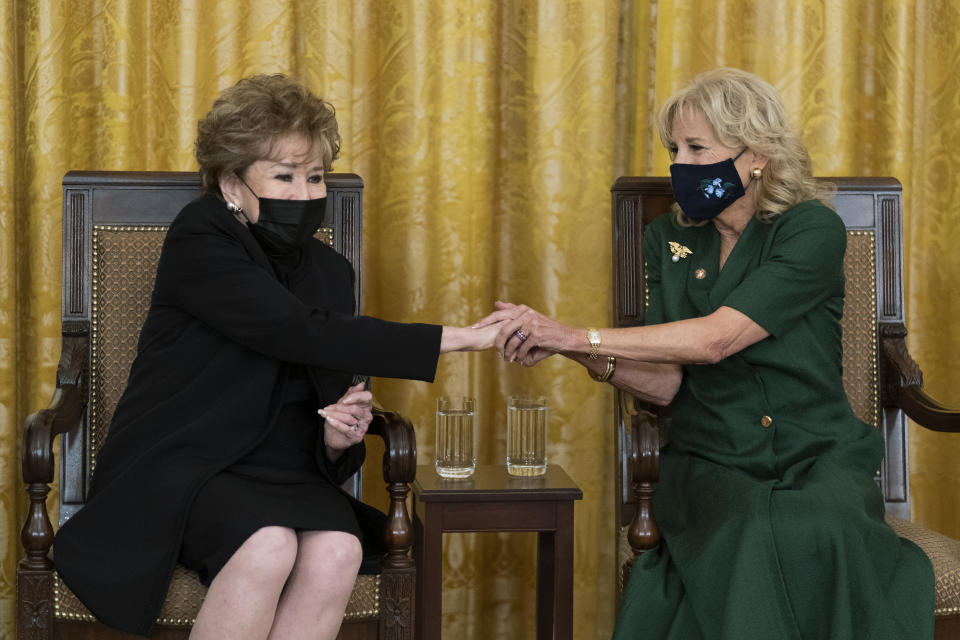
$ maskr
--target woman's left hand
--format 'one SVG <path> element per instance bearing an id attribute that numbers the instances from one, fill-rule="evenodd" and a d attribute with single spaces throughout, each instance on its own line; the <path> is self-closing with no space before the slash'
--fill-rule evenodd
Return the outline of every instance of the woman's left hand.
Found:
<path id="1" fill-rule="evenodd" d="M 574 330 L 524 305 L 518 305 L 497 301 L 495 306 L 499 310 L 487 318 L 496 318 L 503 320 L 494 346 L 505 360 L 531 366 L 554 353 L 567 350 L 571 343 Z"/>
<path id="2" fill-rule="evenodd" d="M 326 446 L 328 458 L 335 460 L 345 449 L 362 441 L 372 419 L 372 407 L 373 397 L 371 392 L 365 389 L 362 382 L 347 389 L 346 393 L 335 403 L 322 408 L 317 412 L 325 419 L 324 428 L 324 442 Z"/>

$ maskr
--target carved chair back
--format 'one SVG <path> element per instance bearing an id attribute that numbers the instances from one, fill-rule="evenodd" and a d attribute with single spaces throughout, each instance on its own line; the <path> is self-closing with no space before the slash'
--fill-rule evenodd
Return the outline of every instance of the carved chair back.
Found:
<path id="1" fill-rule="evenodd" d="M 901 184 L 893 178 L 840 178 L 827 180 L 838 187 L 832 204 L 846 224 L 848 239 L 845 261 L 846 291 L 843 321 L 843 382 L 853 410 L 860 419 L 881 429 L 886 439 L 886 455 L 878 479 L 884 495 L 888 513 L 909 518 L 905 415 L 885 393 L 879 348 L 882 336 L 901 337 L 907 334 L 903 322 Z M 657 415 L 626 393 L 618 391 L 616 416 L 618 568 L 632 561 L 634 555 L 628 536 L 636 548 L 651 548 L 659 537 L 651 513 L 652 486 L 657 478 L 657 452 L 666 435 L 660 427 Z M 656 217 L 670 211 L 673 199 L 669 177 L 622 177 L 612 187 L 615 327 L 625 327 L 644 324 L 645 285 L 642 240 L 644 226 Z M 623 571 L 617 571 L 618 593 L 622 585 Z M 634 521 L 634 532 L 628 531 Z"/>

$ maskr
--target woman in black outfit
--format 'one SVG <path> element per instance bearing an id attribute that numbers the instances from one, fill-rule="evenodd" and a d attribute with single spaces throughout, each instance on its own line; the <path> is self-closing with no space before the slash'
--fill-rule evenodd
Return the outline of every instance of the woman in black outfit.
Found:
<path id="1" fill-rule="evenodd" d="M 209 590 L 190 637 L 196 639 L 335 638 L 366 547 L 376 551 L 384 515 L 346 495 L 338 486 L 359 468 L 364 458 L 363 437 L 372 418 L 370 393 L 353 381 L 355 375 L 433 380 L 439 353 L 490 348 L 499 326 L 481 329 L 393 323 L 354 314 L 354 274 L 348 261 L 312 236 L 325 214 L 325 177 L 340 148 L 333 107 L 282 75 L 251 77 L 226 90 L 199 125 L 196 150 L 205 195 L 185 207 L 172 224 L 164 241 L 151 303 L 125 393 L 118 404 L 106 442 L 99 453 L 86 506 L 64 525 L 55 541 L 56 564 L 63 579 L 100 620 L 119 629 L 150 635 L 177 561 L 196 571 Z M 123 565 L 124 571 L 104 576 L 97 567 Z"/>

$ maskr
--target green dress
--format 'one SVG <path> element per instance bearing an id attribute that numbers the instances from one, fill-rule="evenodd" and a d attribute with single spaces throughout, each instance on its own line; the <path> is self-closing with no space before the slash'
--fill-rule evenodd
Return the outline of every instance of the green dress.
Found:
<path id="1" fill-rule="evenodd" d="M 626 590 L 614 635 L 615 640 L 767 640 L 774 639 L 897 640 L 933 637 L 934 583 L 931 563 L 917 546 L 898 537 L 884 522 L 884 501 L 875 479 L 884 451 L 882 434 L 854 416 L 842 386 L 841 328 L 844 288 L 845 227 L 836 213 L 815 200 L 802 203 L 767 223 L 754 219 L 748 225 L 720 271 L 720 241 L 715 226 L 679 227 L 668 214 L 648 225 L 643 244 L 649 288 L 648 325 L 707 315 L 724 305 L 744 313 L 770 333 L 769 337 L 714 365 L 687 365 L 674 405 L 653 508 L 663 543 L 637 560 Z M 689 248 L 693 253 L 674 262 L 670 242 Z"/>

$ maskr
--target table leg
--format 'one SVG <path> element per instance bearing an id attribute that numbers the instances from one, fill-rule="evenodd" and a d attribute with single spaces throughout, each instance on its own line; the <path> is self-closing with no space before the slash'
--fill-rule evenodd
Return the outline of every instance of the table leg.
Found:
<path id="1" fill-rule="evenodd" d="M 421 640 L 440 640 L 441 635 L 442 589 L 442 531 L 439 520 L 429 505 L 425 505 L 423 509 L 425 522 L 420 522 L 418 517 L 414 519 L 415 539 L 415 555 L 417 567 L 417 577 L 416 622 L 417 632 L 415 637 Z"/>
<path id="2" fill-rule="evenodd" d="M 539 532 L 538 537 L 537 603 L 537 640 L 572 640 L 573 634 L 573 503 L 557 504 L 557 527 L 555 531 Z"/>
<path id="3" fill-rule="evenodd" d="M 554 531 L 538 532 L 536 611 L 536 640 L 551 640 L 554 636 L 556 597 L 556 535 Z"/>

